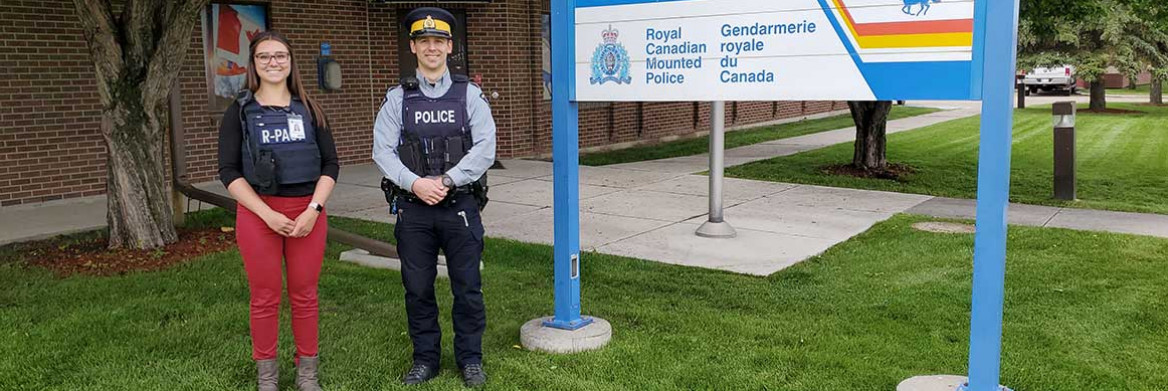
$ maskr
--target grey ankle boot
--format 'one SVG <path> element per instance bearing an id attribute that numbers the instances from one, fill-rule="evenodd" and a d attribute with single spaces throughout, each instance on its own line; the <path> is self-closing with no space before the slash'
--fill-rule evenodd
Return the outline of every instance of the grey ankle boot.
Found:
<path id="1" fill-rule="evenodd" d="M 297 377 L 296 384 L 299 391 L 321 391 L 319 384 L 317 375 L 319 363 L 319 356 L 311 357 L 299 357 L 297 368 Z"/>
<path id="2" fill-rule="evenodd" d="M 260 360 L 256 361 L 257 371 L 257 377 L 258 391 L 278 391 L 278 363 L 276 359 L 269 359 L 267 360 Z"/>

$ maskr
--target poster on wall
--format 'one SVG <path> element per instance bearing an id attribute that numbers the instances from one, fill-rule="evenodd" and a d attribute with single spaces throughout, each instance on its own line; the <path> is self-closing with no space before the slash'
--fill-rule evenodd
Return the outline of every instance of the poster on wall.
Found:
<path id="1" fill-rule="evenodd" d="M 542 70 L 543 100 L 551 100 L 551 69 L 550 18 L 549 14 L 541 14 Z"/>
<path id="2" fill-rule="evenodd" d="M 238 92 L 247 87 L 247 68 L 251 62 L 251 54 L 249 48 L 251 38 L 268 28 L 268 13 L 265 5 L 255 4 L 209 4 L 202 16 L 202 21 L 207 82 L 209 95 L 209 110 L 219 113 L 228 107 Z"/>

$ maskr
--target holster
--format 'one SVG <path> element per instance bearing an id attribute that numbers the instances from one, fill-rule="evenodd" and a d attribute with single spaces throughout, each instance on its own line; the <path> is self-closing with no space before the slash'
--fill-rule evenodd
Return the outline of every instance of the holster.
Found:
<path id="1" fill-rule="evenodd" d="M 480 178 L 470 184 L 472 194 L 476 200 L 480 211 L 484 210 L 489 200 L 488 195 L 488 188 L 487 174 L 485 171 Z"/>
<path id="2" fill-rule="evenodd" d="M 385 199 L 390 208 L 390 213 L 396 216 L 397 210 L 398 202 L 403 193 L 404 190 L 402 189 L 387 178 L 383 177 L 381 181 L 381 189 L 385 195 Z"/>

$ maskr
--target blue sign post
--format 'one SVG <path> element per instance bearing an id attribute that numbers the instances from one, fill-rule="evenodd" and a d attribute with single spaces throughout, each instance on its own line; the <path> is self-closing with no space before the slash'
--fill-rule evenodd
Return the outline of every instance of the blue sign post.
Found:
<path id="1" fill-rule="evenodd" d="M 995 391 L 1005 389 L 999 385 L 1012 124 L 1011 96 L 1014 85 L 1019 0 L 982 0 L 940 3 L 910 0 L 552 0 L 552 107 L 553 111 L 555 316 L 543 326 L 564 330 L 579 330 L 592 321 L 580 315 L 580 279 L 578 177 L 578 101 L 849 100 L 949 99 L 983 101 L 979 165 L 968 384 L 961 387 L 962 391 Z M 833 84 L 807 75 L 832 74 Z M 577 43 L 590 50 L 577 53 Z"/>
<path id="2" fill-rule="evenodd" d="M 581 316 L 580 295 L 579 210 L 578 159 L 578 104 L 575 100 L 575 68 L 573 64 L 575 45 L 575 0 L 552 1 L 552 33 L 551 42 L 556 46 L 552 60 L 552 82 L 554 202 L 554 239 L 555 311 L 553 320 L 545 322 L 545 326 L 565 330 L 575 330 L 590 324 L 593 320 Z"/>
<path id="3" fill-rule="evenodd" d="M 999 386 L 1006 247 L 1007 213 L 1010 178 L 1010 166 L 1013 114 L 1011 99 L 1016 70 L 1016 52 L 1019 0 L 999 1 L 980 0 L 975 4 L 986 21 L 977 33 L 984 36 L 982 94 L 983 98 L 979 152 L 979 165 L 972 298 L 969 367 L 969 385 L 963 389 L 969 391 L 994 391 L 1006 388 Z"/>

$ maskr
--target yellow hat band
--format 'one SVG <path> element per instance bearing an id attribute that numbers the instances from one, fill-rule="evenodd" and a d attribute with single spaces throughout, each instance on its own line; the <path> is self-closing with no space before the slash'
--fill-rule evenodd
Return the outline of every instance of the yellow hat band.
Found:
<path id="1" fill-rule="evenodd" d="M 444 21 L 430 18 L 416 21 L 411 26 L 410 32 L 411 34 L 428 28 L 445 32 L 451 35 L 451 26 Z M 427 24 L 432 24 L 432 26 L 427 26 Z"/>

